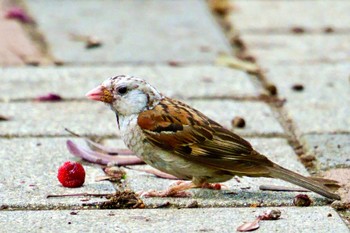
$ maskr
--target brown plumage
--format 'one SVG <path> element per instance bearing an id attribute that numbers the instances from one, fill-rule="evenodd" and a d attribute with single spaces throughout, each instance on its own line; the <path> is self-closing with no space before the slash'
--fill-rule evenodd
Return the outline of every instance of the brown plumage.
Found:
<path id="1" fill-rule="evenodd" d="M 107 101 L 118 116 L 120 129 L 125 143 L 150 165 L 183 179 L 191 179 L 192 183 L 178 185 L 160 193 L 154 192 L 149 195 L 169 196 L 189 188 L 206 186 L 210 182 L 220 182 L 228 180 L 235 175 L 242 176 L 278 178 L 306 188 L 332 199 L 340 199 L 338 195 L 331 192 L 322 182 L 308 178 L 286 169 L 272 162 L 266 157 L 253 149 L 250 143 L 232 132 L 226 129 L 200 112 L 181 102 L 163 96 L 154 88 L 142 80 L 128 76 L 118 77 L 105 81 L 100 88 L 101 98 L 92 98 L 106 102 L 106 89 L 109 97 L 114 96 L 113 100 Z M 121 87 L 127 87 L 127 93 L 118 93 Z M 123 103 L 131 106 L 127 108 L 122 106 Z"/>

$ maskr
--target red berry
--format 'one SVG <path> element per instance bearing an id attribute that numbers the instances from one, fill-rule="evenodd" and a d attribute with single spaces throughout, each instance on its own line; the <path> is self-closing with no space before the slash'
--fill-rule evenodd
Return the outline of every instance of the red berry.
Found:
<path id="1" fill-rule="evenodd" d="M 82 186 L 85 180 L 85 171 L 82 165 L 76 162 L 66 161 L 63 165 L 59 167 L 57 177 L 60 183 L 65 187 L 73 188 Z"/>

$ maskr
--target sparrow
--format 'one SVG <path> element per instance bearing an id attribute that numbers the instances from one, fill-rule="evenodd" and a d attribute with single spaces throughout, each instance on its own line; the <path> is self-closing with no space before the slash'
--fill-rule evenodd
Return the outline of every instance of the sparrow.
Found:
<path id="1" fill-rule="evenodd" d="M 327 188 L 322 180 L 303 176 L 280 166 L 270 160 L 265 156 L 253 149 L 252 145 L 246 140 L 222 126 L 199 111 L 180 101 L 164 96 L 154 87 L 142 79 L 127 75 L 119 75 L 106 80 L 100 85 L 90 91 L 86 95 L 89 99 L 106 103 L 115 113 L 121 137 L 126 145 L 147 164 L 161 171 L 172 175 L 182 180 L 190 180 L 190 182 L 179 182 L 163 191 L 150 191 L 144 196 L 180 196 L 192 188 L 215 188 L 214 183 L 224 182 L 236 176 L 261 177 L 278 178 L 313 191 L 327 198 L 339 200 L 339 196 Z"/>

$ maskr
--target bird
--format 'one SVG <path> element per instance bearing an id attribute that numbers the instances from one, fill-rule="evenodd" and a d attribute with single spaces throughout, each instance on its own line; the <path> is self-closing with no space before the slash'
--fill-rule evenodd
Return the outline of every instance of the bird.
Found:
<path id="1" fill-rule="evenodd" d="M 215 188 L 217 183 L 225 182 L 236 176 L 261 177 L 275 178 L 283 180 L 308 189 L 330 199 L 340 200 L 340 196 L 332 192 L 326 185 L 326 179 L 306 177 L 283 167 L 271 161 L 264 155 L 255 150 L 249 142 L 205 115 L 199 111 L 180 101 L 166 96 L 161 93 L 144 79 L 129 75 L 117 75 L 106 80 L 86 94 L 89 99 L 106 103 L 111 109 L 115 113 L 120 135 L 127 147 L 147 164 L 161 171 L 172 175 L 183 181 L 179 181 L 165 190 L 144 192 L 145 196 L 159 197 L 176 196 L 184 196 L 189 195 L 186 191 L 192 188 Z"/>

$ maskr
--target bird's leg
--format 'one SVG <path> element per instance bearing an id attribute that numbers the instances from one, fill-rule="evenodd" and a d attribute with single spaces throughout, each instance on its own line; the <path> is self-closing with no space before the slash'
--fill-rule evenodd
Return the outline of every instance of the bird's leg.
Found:
<path id="1" fill-rule="evenodd" d="M 201 187 L 190 181 L 178 181 L 173 184 L 167 189 L 166 190 L 158 191 L 152 190 L 140 193 L 140 196 L 143 197 L 188 197 L 192 195 L 184 190 L 187 190 L 193 188 Z"/>

